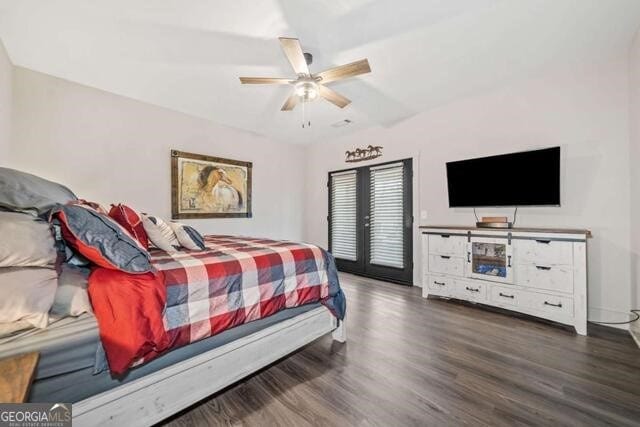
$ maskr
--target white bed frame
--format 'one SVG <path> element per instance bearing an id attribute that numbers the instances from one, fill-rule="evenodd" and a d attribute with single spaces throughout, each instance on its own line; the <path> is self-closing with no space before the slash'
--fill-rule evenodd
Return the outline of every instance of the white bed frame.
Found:
<path id="1" fill-rule="evenodd" d="M 230 385 L 332 331 L 333 340 L 346 342 L 346 332 L 344 322 L 339 322 L 324 306 L 312 310 L 276 324 L 245 337 L 178 363 L 118 387 L 73 404 L 73 426 L 149 426 L 162 420 Z"/>

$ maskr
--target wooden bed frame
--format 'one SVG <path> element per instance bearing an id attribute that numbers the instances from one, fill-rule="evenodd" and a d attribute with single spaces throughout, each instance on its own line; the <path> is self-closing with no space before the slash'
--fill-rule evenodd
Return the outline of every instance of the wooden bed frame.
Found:
<path id="1" fill-rule="evenodd" d="M 193 357 L 118 387 L 73 404 L 73 424 L 77 426 L 147 426 L 159 422 L 270 364 L 332 331 L 333 340 L 346 342 L 345 322 L 339 321 L 324 307 L 319 307 L 276 324 L 245 337 Z"/>

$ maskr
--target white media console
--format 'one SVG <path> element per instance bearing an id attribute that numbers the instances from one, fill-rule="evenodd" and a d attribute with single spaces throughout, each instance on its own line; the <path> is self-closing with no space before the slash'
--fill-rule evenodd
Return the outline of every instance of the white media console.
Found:
<path id="1" fill-rule="evenodd" d="M 578 334 L 587 335 L 587 240 L 591 235 L 588 230 L 533 229 L 528 228 L 498 229 L 422 226 L 423 297 L 435 296 L 469 301 L 519 312 L 573 326 Z"/>

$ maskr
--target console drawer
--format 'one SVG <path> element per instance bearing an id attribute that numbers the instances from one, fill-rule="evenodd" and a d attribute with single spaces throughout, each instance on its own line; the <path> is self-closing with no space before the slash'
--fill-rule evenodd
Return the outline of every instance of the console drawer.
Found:
<path id="1" fill-rule="evenodd" d="M 573 244 L 569 242 L 538 239 L 540 240 L 518 240 L 516 244 L 517 253 L 516 256 L 516 262 L 519 264 L 558 265 L 566 264 L 573 265 Z"/>
<path id="2" fill-rule="evenodd" d="M 497 305 L 502 306 L 518 307 L 523 305 L 526 298 L 526 293 L 524 293 L 520 290 L 506 287 L 492 286 L 490 298 L 491 302 Z"/>
<path id="3" fill-rule="evenodd" d="M 453 236 L 445 234 L 440 235 L 428 235 L 429 254 L 440 254 L 458 256 L 463 257 L 466 253 L 466 238 L 461 236 Z"/>
<path id="4" fill-rule="evenodd" d="M 427 286 L 431 293 L 438 295 L 445 296 L 453 296 L 455 293 L 455 284 L 453 280 L 449 278 L 438 276 L 430 275 L 426 276 L 427 280 Z"/>
<path id="5" fill-rule="evenodd" d="M 562 265 L 518 265 L 516 281 L 517 285 L 566 293 L 573 293 L 573 270 L 572 266 Z"/>
<path id="6" fill-rule="evenodd" d="M 462 277 L 464 274 L 464 266 L 465 262 L 464 258 L 445 255 L 439 255 L 429 254 L 429 273 L 437 273 Z"/>
<path id="7" fill-rule="evenodd" d="M 542 294 L 530 292 L 528 296 L 527 301 L 530 308 L 540 312 L 545 313 L 545 316 L 553 320 L 563 321 L 565 322 L 573 318 L 573 298 L 550 295 Z"/>
<path id="8" fill-rule="evenodd" d="M 482 283 L 478 282 L 474 282 L 456 281 L 456 296 L 459 298 L 470 301 L 477 301 L 479 302 L 486 301 L 486 285 Z"/>

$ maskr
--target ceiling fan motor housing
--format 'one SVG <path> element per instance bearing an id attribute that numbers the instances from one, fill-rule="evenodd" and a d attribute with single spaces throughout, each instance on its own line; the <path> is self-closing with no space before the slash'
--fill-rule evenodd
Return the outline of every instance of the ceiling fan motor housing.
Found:
<path id="1" fill-rule="evenodd" d="M 313 55 L 310 53 L 307 52 L 303 53 L 307 65 L 311 65 L 313 61 Z"/>

